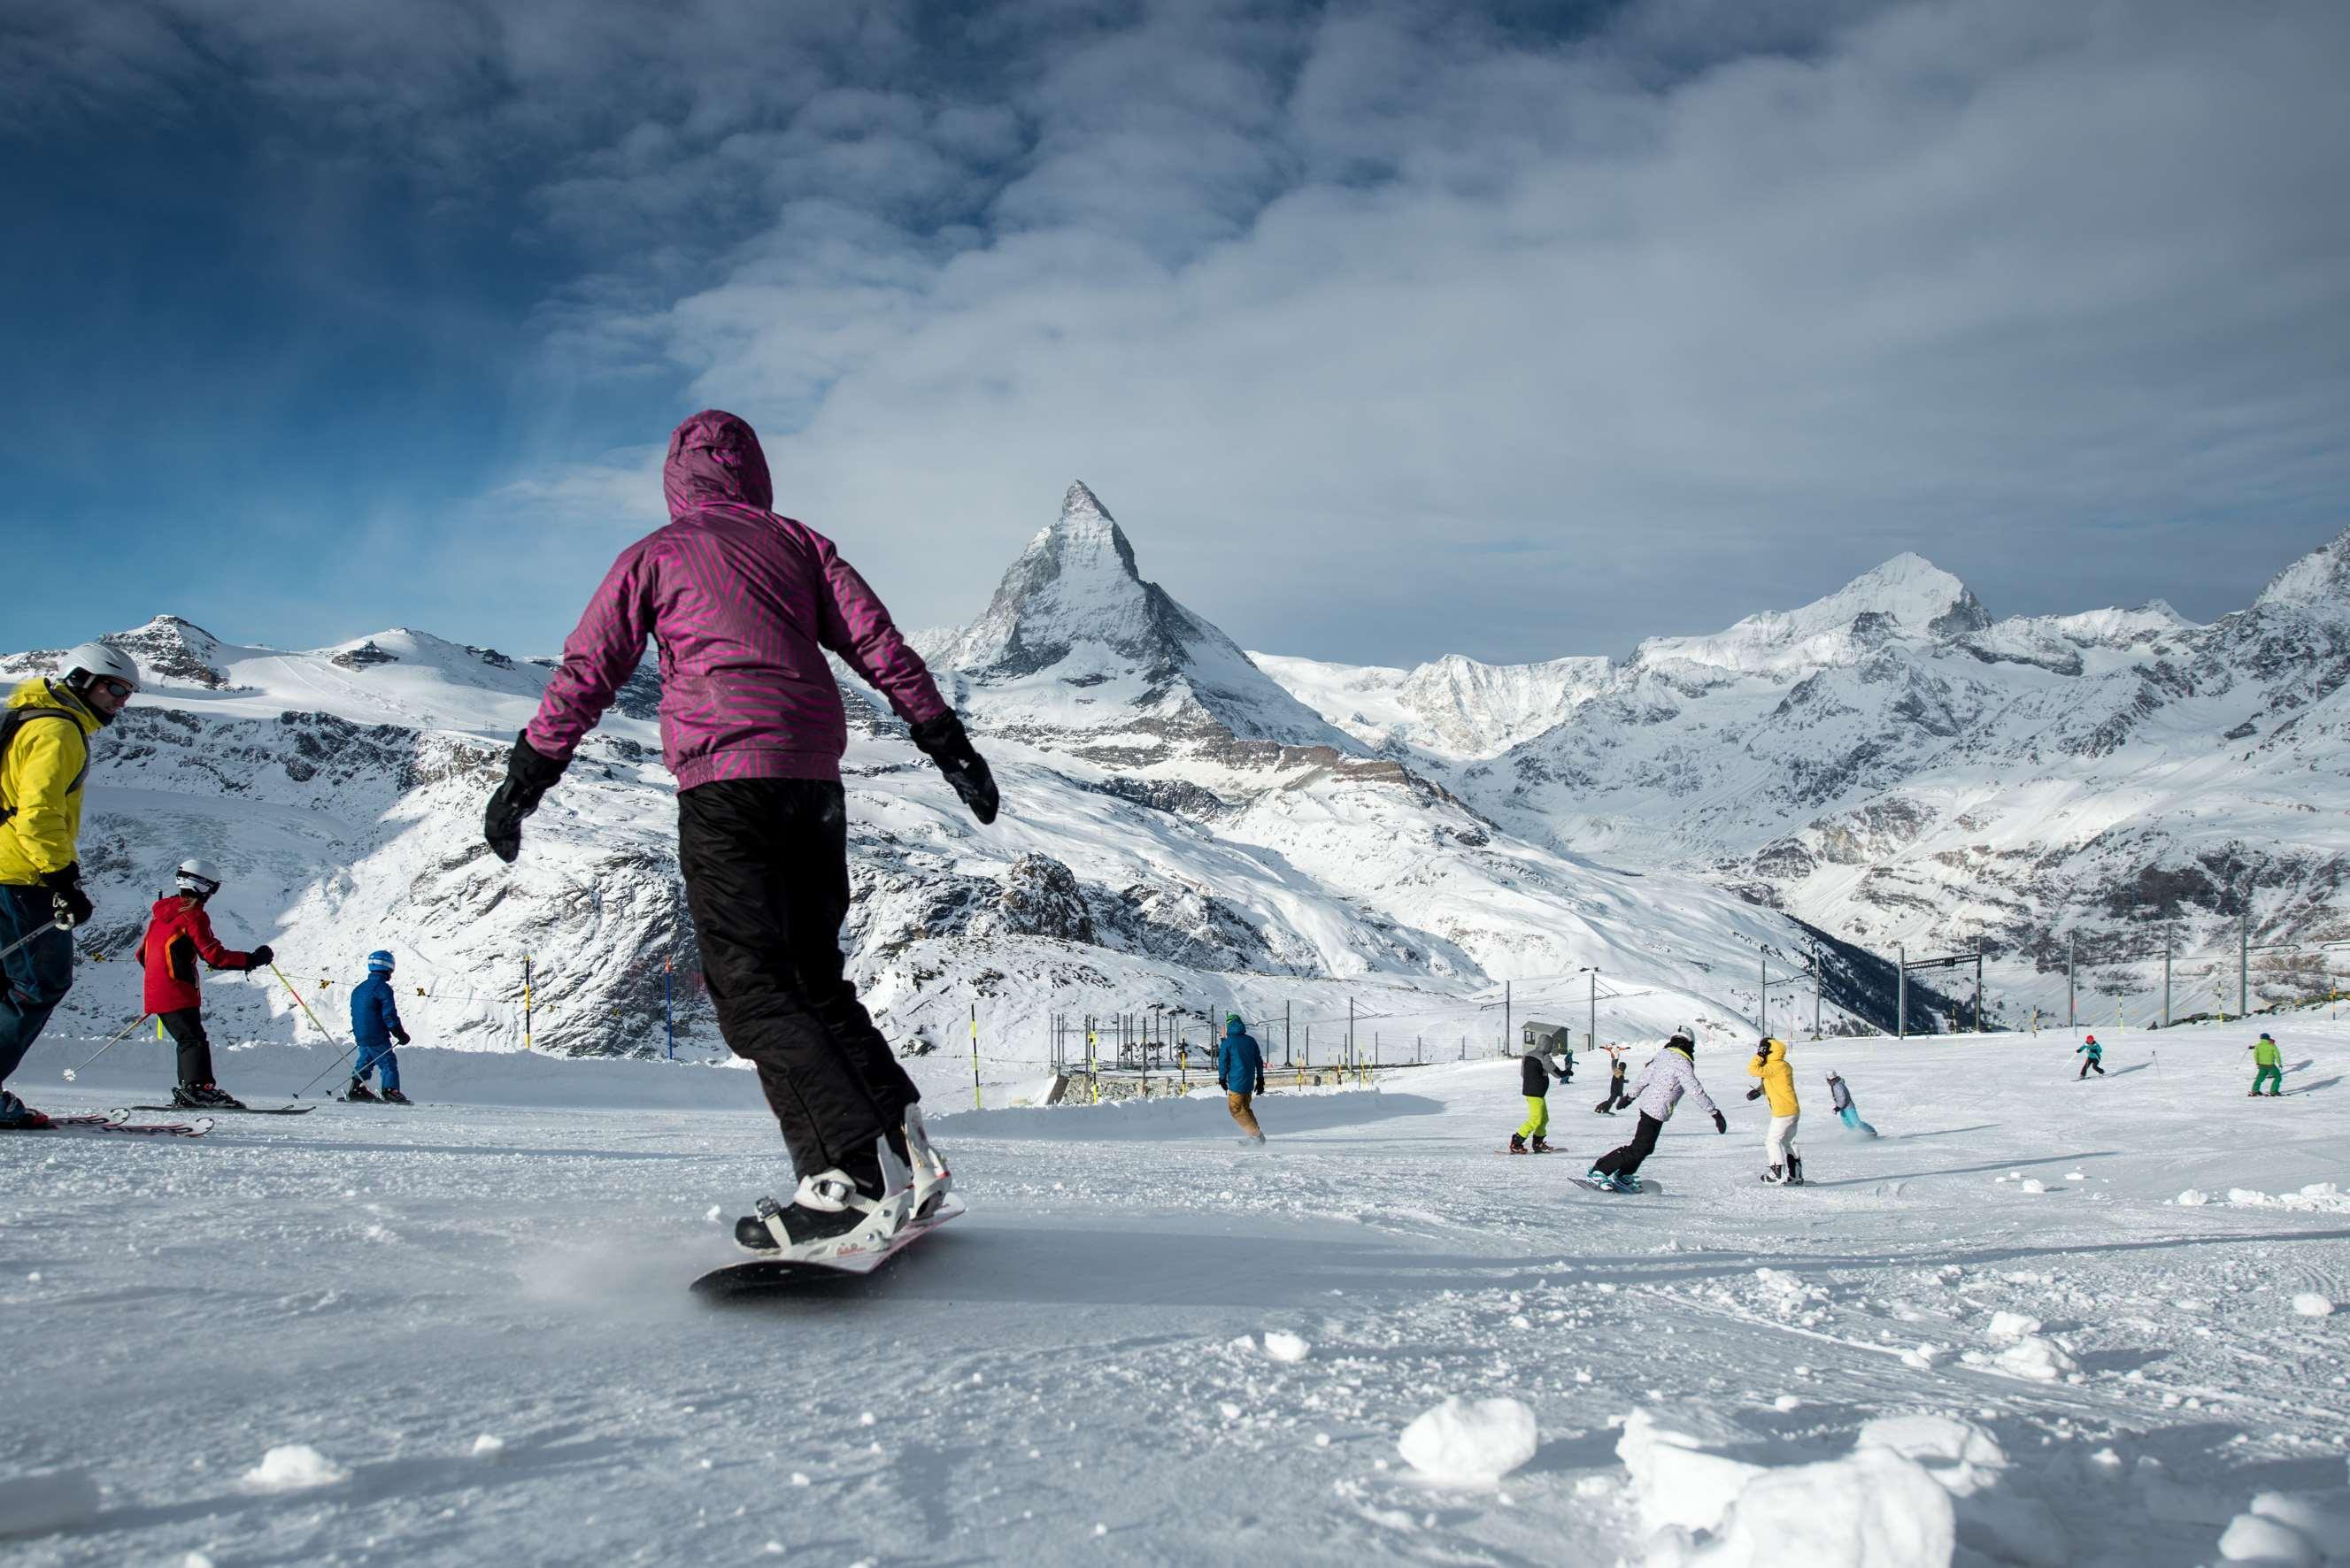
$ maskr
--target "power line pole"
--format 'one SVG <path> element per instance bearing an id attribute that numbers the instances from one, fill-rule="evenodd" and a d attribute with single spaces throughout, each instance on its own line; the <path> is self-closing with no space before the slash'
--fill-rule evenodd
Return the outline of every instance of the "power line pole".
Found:
<path id="1" fill-rule="evenodd" d="M 1899 971 L 1897 991 L 1897 1039 L 1906 1041 L 1906 1002 L 1907 975 L 1906 943 L 1896 944 Z"/>
<path id="2" fill-rule="evenodd" d="M 2249 1017 L 2249 894 L 2247 894 L 2240 909 L 2240 978 L 2239 1017 Z"/>
<path id="3" fill-rule="evenodd" d="M 2068 1029 L 2077 1028 L 2076 992 L 2077 937 L 2068 933 L 2067 974 L 2067 1014 Z"/>
<path id="4" fill-rule="evenodd" d="M 1979 1034 L 1984 1033 L 1983 1006 L 1983 955 L 1981 940 L 1979 935 L 1976 942 L 1975 960 L 1975 1032 Z"/>
<path id="5" fill-rule="evenodd" d="M 1813 945 L 1811 956 L 1814 978 L 1814 1040 L 1820 1038 L 1822 1031 L 1822 999 L 1823 979 L 1821 952 L 1815 940 Z"/>
<path id="6" fill-rule="evenodd" d="M 1770 1032 L 1768 1018 L 1768 947 L 1757 944 L 1761 960 L 1760 979 L 1760 1020 L 1761 1033 L 1767 1037 Z"/>
<path id="7" fill-rule="evenodd" d="M 2163 956 L 2163 1002 L 2162 1022 L 2165 1028 L 2170 1027 L 2172 1020 L 2172 992 L 2173 926 L 2167 921 L 2165 929 L 2165 945 Z"/>
<path id="8" fill-rule="evenodd" d="M 1596 1051 L 1596 990 L 1599 971 L 1595 965 L 1591 971 L 1587 1040 L 1586 1051 Z"/>
<path id="9" fill-rule="evenodd" d="M 1502 1046 L 1502 1054 L 1509 1054 L 1513 1042 L 1512 983 L 1505 980 L 1504 1013 L 1504 1027 Z"/>

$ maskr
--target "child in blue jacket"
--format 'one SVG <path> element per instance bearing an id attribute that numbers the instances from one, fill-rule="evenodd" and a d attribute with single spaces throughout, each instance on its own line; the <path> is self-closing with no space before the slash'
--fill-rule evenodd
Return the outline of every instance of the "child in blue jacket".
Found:
<path id="1" fill-rule="evenodd" d="M 359 1052 L 345 1098 L 353 1101 L 380 1101 L 399 1105 L 413 1104 L 400 1092 L 394 1040 L 404 1046 L 411 1040 L 401 1024 L 390 981 L 396 963 L 390 951 L 378 950 L 368 956 L 369 978 L 353 988 L 350 998 L 352 1029 Z M 381 1096 L 369 1090 L 366 1078 L 380 1068 Z"/>
<path id="2" fill-rule="evenodd" d="M 2085 1058 L 2076 1079 L 2085 1079 L 2093 1068 L 2100 1076 L 2105 1075 L 2101 1064 L 2102 1047 L 2093 1033 L 2086 1036 L 2085 1044 L 2076 1048 L 2076 1054 L 2084 1054 Z"/>

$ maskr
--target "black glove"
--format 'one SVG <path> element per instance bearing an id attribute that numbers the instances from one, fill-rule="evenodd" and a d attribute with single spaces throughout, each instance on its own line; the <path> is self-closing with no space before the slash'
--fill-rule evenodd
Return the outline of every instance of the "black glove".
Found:
<path id="1" fill-rule="evenodd" d="M 1759 1086 L 1747 1092 L 1744 1097 L 1750 1101 L 1756 1099 L 1763 1094 L 1763 1089 Z"/>
<path id="2" fill-rule="evenodd" d="M 983 826 L 992 824 L 998 813 L 1000 799 L 990 768 L 973 748 L 959 717 L 951 711 L 913 727 L 910 734 L 914 743 L 938 767 L 949 784 Z"/>
<path id="3" fill-rule="evenodd" d="M 40 885 L 51 892 L 53 908 L 57 917 L 70 927 L 88 923 L 94 912 L 94 906 L 81 888 L 79 868 L 77 862 L 40 877 Z"/>
<path id="4" fill-rule="evenodd" d="M 1726 1120 L 1721 1111 L 1717 1110 L 1712 1113 L 1712 1119 L 1718 1134 L 1726 1134 Z"/>
<path id="5" fill-rule="evenodd" d="M 402 1030 L 394 1030 L 392 1033 L 399 1045 L 405 1046 L 411 1044 L 411 1036 Z"/>
<path id="6" fill-rule="evenodd" d="M 536 751 L 520 733 L 509 754 L 506 779 L 492 795 L 484 813 L 484 836 L 490 848 L 503 861 L 514 863 L 520 850 L 522 820 L 536 812 L 546 792 L 562 776 L 567 764 L 550 760 Z"/>
<path id="7" fill-rule="evenodd" d="M 262 944 L 250 953 L 246 966 L 247 971 L 266 968 L 273 964 L 275 956 L 274 950 L 267 944 Z"/>

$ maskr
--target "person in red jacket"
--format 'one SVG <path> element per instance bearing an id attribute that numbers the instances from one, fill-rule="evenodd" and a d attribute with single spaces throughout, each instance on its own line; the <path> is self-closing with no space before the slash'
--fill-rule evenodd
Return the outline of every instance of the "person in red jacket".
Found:
<path id="1" fill-rule="evenodd" d="M 275 953 L 265 943 L 248 953 L 224 948 L 213 932 L 203 906 L 222 884 L 219 870 L 211 861 L 191 858 L 177 868 L 178 893 L 160 898 L 152 906 L 150 925 L 139 950 L 144 973 L 144 1004 L 177 1043 L 178 1082 L 172 1103 L 187 1107 L 244 1108 L 242 1103 L 220 1090 L 214 1081 L 210 1045 L 202 1023 L 198 961 L 216 970 L 247 971 L 271 964 Z"/>

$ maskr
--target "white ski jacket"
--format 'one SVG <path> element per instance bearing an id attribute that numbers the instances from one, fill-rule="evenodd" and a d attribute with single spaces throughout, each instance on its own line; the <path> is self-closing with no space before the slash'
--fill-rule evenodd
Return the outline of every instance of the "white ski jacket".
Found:
<path id="1" fill-rule="evenodd" d="M 1626 1092 L 1637 1100 L 1637 1111 L 1662 1122 L 1669 1119 L 1678 1102 L 1685 1093 L 1690 1096 L 1711 1116 L 1718 1116 L 1720 1111 L 1699 1081 L 1690 1059 L 1681 1052 L 1668 1047 L 1650 1059 Z"/>

